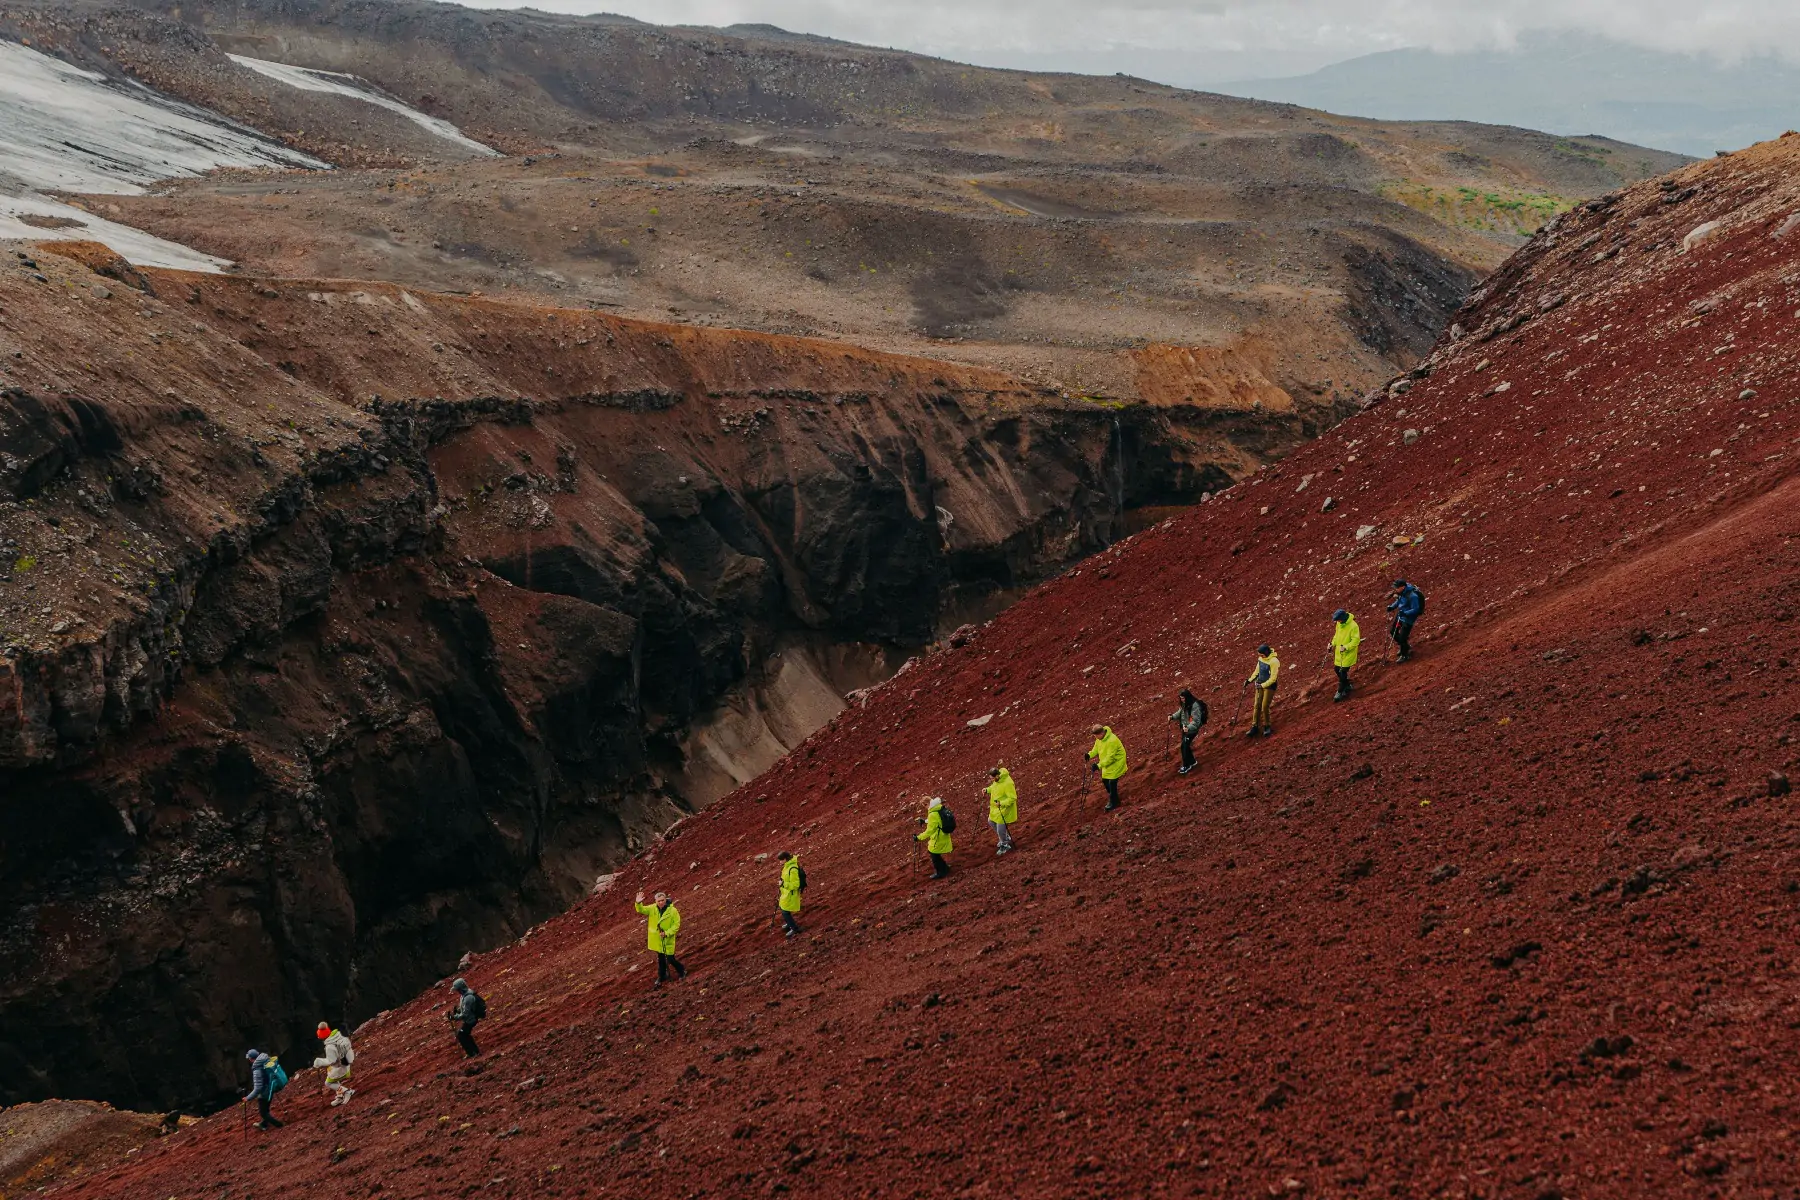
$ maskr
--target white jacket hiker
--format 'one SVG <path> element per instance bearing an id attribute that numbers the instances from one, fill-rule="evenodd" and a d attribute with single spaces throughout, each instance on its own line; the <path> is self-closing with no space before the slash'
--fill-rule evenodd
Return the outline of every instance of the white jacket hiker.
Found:
<path id="1" fill-rule="evenodd" d="M 351 1040 L 344 1034 L 322 1021 L 317 1028 L 317 1035 L 323 1042 L 323 1056 L 314 1060 L 313 1067 L 326 1067 L 325 1089 L 336 1093 L 330 1105 L 335 1107 L 348 1102 L 355 1091 L 349 1085 L 354 1054 Z"/>

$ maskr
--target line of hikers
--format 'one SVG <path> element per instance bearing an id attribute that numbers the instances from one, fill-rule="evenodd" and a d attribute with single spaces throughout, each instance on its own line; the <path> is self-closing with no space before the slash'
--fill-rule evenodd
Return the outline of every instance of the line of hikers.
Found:
<path id="1" fill-rule="evenodd" d="M 686 978 L 686 967 L 675 955 L 681 916 L 671 897 L 658 891 L 648 904 L 640 891 L 633 905 L 646 920 L 648 949 L 656 956 L 658 989 L 673 977 L 678 983 Z M 1087 766 L 1100 777 L 1106 796 L 1105 812 L 1120 807 L 1119 783 L 1128 771 L 1127 750 L 1117 733 L 1105 723 L 1090 728 L 1095 740 L 1086 754 Z M 1011 828 L 1018 821 L 1018 795 L 1015 781 L 1004 764 L 991 767 L 985 791 L 988 802 L 988 822 L 996 838 L 997 857 L 1015 849 Z M 936 880 L 950 874 L 948 856 L 953 852 L 956 818 L 941 796 L 930 797 L 915 840 L 923 844 Z M 1243 687 L 1256 689 L 1249 738 L 1272 735 L 1272 707 L 1282 665 L 1273 649 L 1267 644 L 1258 647 L 1256 666 Z M 1333 702 L 1346 700 L 1354 689 L 1349 673 L 1358 661 L 1362 634 L 1350 612 L 1341 609 L 1332 614 L 1334 627 L 1328 654 L 1339 684 Z M 802 933 L 797 920 L 807 883 L 805 871 L 792 851 L 778 853 L 777 916 L 785 937 L 790 939 Z M 1397 646 L 1397 662 L 1410 658 L 1410 632 L 1424 609 L 1423 593 L 1405 580 L 1396 580 L 1387 610 L 1391 615 L 1389 634 Z M 1210 718 L 1206 702 L 1184 687 L 1170 720 L 1178 724 L 1181 737 L 1181 765 L 1177 774 L 1185 776 L 1197 766 L 1192 744 Z"/>
<path id="2" fill-rule="evenodd" d="M 356 1092 L 350 1083 L 355 1055 L 351 1039 L 343 1032 L 322 1021 L 317 1026 L 316 1035 L 322 1044 L 320 1057 L 313 1059 L 312 1068 L 325 1068 L 324 1091 L 332 1095 L 329 1107 L 346 1105 Z M 264 1130 L 281 1127 L 283 1123 L 271 1114 L 271 1103 L 290 1083 L 289 1074 L 277 1056 L 251 1047 L 244 1055 L 251 1065 L 251 1084 L 242 1101 L 247 1124 L 249 1103 L 256 1102 L 260 1118 L 256 1128 Z M 456 1000 L 445 1014 L 466 1057 L 474 1057 L 481 1052 L 472 1035 L 476 1026 L 486 1015 L 486 1001 L 459 976 L 450 986 Z"/>
<path id="3" fill-rule="evenodd" d="M 657 960 L 656 988 L 685 979 L 688 970 L 676 955 L 681 915 L 669 894 L 656 891 L 648 904 L 642 890 L 634 898 L 634 909 L 646 919 L 647 947 Z M 1090 728 L 1095 740 L 1085 757 L 1088 768 L 1099 776 L 1107 798 L 1104 812 L 1120 807 L 1119 783 L 1128 770 L 1126 747 L 1115 731 L 1104 723 Z M 1256 690 L 1248 738 L 1272 736 L 1272 708 L 1281 670 L 1280 659 L 1270 645 L 1258 646 L 1256 666 L 1242 687 Z M 348 1036 L 321 1021 L 316 1031 L 325 1052 L 311 1065 L 326 1068 L 325 1089 L 335 1094 L 330 1106 L 346 1104 L 354 1093 L 349 1083 L 354 1053 Z M 997 857 L 1015 849 L 1010 827 L 1018 821 L 1017 783 L 1003 764 L 989 770 L 988 822 L 996 837 Z M 937 880 L 950 874 L 948 857 L 954 849 L 955 816 L 942 797 L 930 797 L 916 840 L 923 843 Z M 1346 609 L 1332 613 L 1334 627 L 1327 655 L 1338 680 L 1333 702 L 1347 700 L 1355 689 L 1349 674 L 1358 663 L 1361 640 L 1359 624 Z M 777 914 L 786 939 L 802 934 L 798 921 L 807 876 L 796 855 L 785 849 L 778 853 Z M 259 1129 L 281 1127 L 270 1111 L 270 1102 L 288 1083 L 287 1073 L 276 1057 L 251 1048 L 252 1084 L 244 1102 L 257 1101 L 261 1117 Z M 1389 630 L 1400 663 L 1411 658 L 1410 635 L 1424 608 L 1424 595 L 1404 579 L 1393 582 Z M 487 1013 L 486 1001 L 459 977 L 450 986 L 457 999 L 445 1014 L 467 1058 L 481 1053 L 472 1033 Z M 1177 710 L 1168 717 L 1180 730 L 1180 777 L 1197 767 L 1192 744 L 1209 720 L 1208 705 L 1185 686 L 1179 693 Z"/>

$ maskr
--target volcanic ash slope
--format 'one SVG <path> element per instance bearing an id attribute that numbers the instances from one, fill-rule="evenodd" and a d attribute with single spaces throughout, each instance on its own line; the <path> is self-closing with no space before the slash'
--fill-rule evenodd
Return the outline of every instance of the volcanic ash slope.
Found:
<path id="1" fill-rule="evenodd" d="M 1779 1194 L 1793 1183 L 1794 951 L 1800 880 L 1790 779 L 1800 765 L 1800 480 L 1798 139 L 1789 137 L 1587 205 L 1539 236 L 1469 306 L 1423 377 L 1259 477 L 1041 588 L 961 647 L 919 662 L 759 780 L 679 827 L 586 904 L 465 972 L 490 999 L 483 1060 L 464 1067 L 430 993 L 361 1031 L 356 1104 L 330 1111 L 308 1076 L 280 1103 L 291 1123 L 244 1155 L 228 1112 L 70 1194 L 121 1198 L 223 1193 L 276 1177 L 291 1195 L 754 1195 L 896 1196 L 1397 1195 L 1642 1197 Z M 630 897 L 640 886 L 670 890 L 683 908 L 687 984 L 653 994 Z M 1245 743 L 1228 723 L 1258 641 L 1286 657 L 1273 741 Z M 1105 819 L 1081 763 L 1093 719 L 1113 722 L 1132 752 L 1123 810 Z M 1212 701 L 1213 724 L 1198 773 L 1177 781 L 1164 720 L 1183 681 Z M 1355 700 L 1333 706 L 1321 690 L 1331 610 L 1356 612 L 1367 637 Z M 994 761 L 1008 762 L 1021 786 L 1018 852 L 994 860 L 976 787 Z M 961 817 L 953 877 L 933 885 L 911 835 L 928 794 L 946 795 Z M 1382 662 L 1386 584 L 1404 574 L 1430 595 L 1409 665 Z M 784 943 L 774 926 L 775 851 L 792 847 L 810 875 L 803 941 Z"/>

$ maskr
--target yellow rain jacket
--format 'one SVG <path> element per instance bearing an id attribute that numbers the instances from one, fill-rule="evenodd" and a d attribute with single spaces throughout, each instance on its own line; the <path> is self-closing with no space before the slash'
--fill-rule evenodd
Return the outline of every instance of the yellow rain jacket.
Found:
<path id="1" fill-rule="evenodd" d="M 1335 627 L 1332 642 L 1335 666 L 1343 668 L 1353 667 L 1357 664 L 1360 641 L 1360 630 L 1356 620 L 1352 614 L 1343 622 Z"/>
<path id="2" fill-rule="evenodd" d="M 800 867 L 797 858 L 790 858 L 783 865 L 780 879 L 778 903 L 780 910 L 796 914 L 802 910 Z"/>
<path id="3" fill-rule="evenodd" d="M 1096 740 L 1086 757 L 1097 760 L 1102 778 L 1108 780 L 1114 780 L 1123 776 L 1128 770 L 1125 746 L 1108 725 Z"/>
<path id="4" fill-rule="evenodd" d="M 648 929 L 648 950 L 669 955 L 676 954 L 676 941 L 681 922 L 681 917 L 672 899 L 665 909 L 659 910 L 655 904 L 638 904 L 634 906 L 639 913 L 646 916 Z"/>
<path id="5" fill-rule="evenodd" d="M 951 853 L 953 849 L 953 840 L 950 834 L 943 831 L 939 808 L 933 808 L 928 811 L 924 830 L 915 839 L 926 842 L 928 852 L 941 855 Z"/>
<path id="6" fill-rule="evenodd" d="M 986 793 L 989 799 L 988 818 L 990 822 L 1010 825 L 1017 821 L 1017 800 L 1016 785 L 1006 768 L 1001 768 L 999 776 L 987 786 Z"/>
<path id="7" fill-rule="evenodd" d="M 1277 682 L 1280 669 L 1280 662 L 1277 654 L 1272 651 L 1268 656 L 1258 656 L 1258 665 L 1249 682 L 1260 688 L 1273 687 Z"/>

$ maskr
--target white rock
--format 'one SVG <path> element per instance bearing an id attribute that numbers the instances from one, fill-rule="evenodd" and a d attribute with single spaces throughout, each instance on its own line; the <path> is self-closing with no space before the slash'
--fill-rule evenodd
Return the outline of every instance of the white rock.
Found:
<path id="1" fill-rule="evenodd" d="M 1356 540 L 1361 541 L 1373 535 L 1376 531 L 1376 526 L 1372 525 L 1363 525 L 1358 528 L 1355 535 Z"/>
<path id="2" fill-rule="evenodd" d="M 1716 234 L 1722 228 L 1722 222 L 1718 220 L 1711 220 L 1696 227 L 1685 236 L 1682 243 L 1682 253 L 1689 252 Z"/>
<path id="3" fill-rule="evenodd" d="M 993 720 L 995 714 L 990 713 L 979 717 L 971 719 L 967 723 L 967 727 L 972 728 L 980 728 L 985 726 Z"/>

